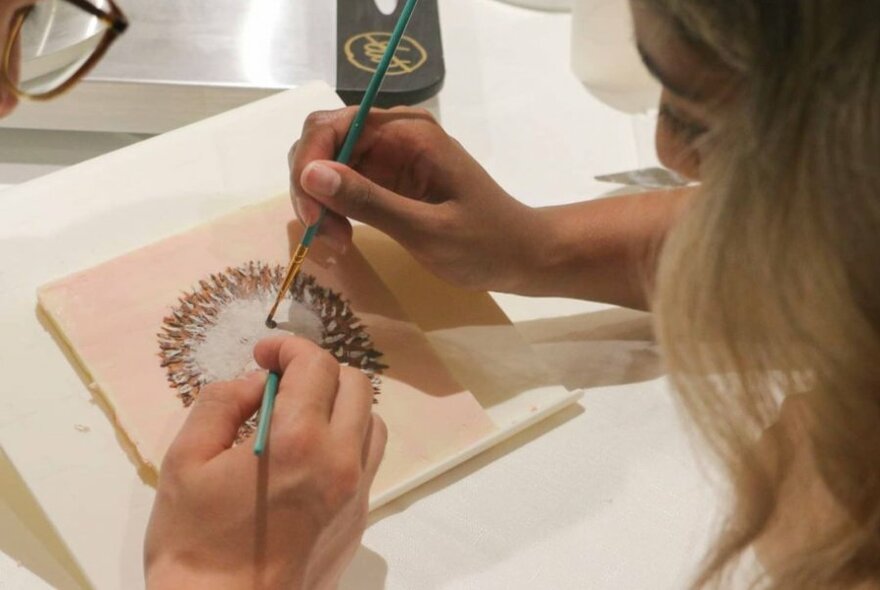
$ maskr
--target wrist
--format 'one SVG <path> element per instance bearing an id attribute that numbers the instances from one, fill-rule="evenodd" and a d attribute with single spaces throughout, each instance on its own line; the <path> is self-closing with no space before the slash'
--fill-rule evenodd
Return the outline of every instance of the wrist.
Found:
<path id="1" fill-rule="evenodd" d="M 491 263 L 486 266 L 491 270 L 483 283 L 479 288 L 499 292 L 527 295 L 532 291 L 543 263 L 543 240 L 546 233 L 546 224 L 539 208 L 530 207 L 518 201 L 513 196 L 508 196 L 510 205 L 497 213 L 495 219 L 495 225 L 500 231 L 492 236 L 493 245 L 486 251 L 493 253 Z"/>
<path id="2" fill-rule="evenodd" d="M 512 249 L 515 259 L 511 265 L 512 271 L 506 291 L 522 295 L 537 296 L 553 294 L 553 285 L 559 281 L 564 270 L 570 263 L 572 248 L 564 243 L 564 234 L 560 232 L 556 218 L 556 208 L 549 207 L 541 208 L 524 207 L 525 211 L 521 214 L 523 220 L 518 226 L 520 230 L 516 240 L 518 247 Z"/>

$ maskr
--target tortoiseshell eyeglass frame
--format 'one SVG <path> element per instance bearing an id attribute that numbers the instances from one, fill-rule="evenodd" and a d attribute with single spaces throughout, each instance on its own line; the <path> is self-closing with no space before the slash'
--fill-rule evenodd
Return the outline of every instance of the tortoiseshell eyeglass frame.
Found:
<path id="1" fill-rule="evenodd" d="M 25 8 L 18 12 L 13 18 L 9 36 L 5 45 L 0 66 L 0 84 L 9 87 L 17 97 L 40 101 L 49 100 L 62 94 L 71 88 L 87 74 L 100 60 L 112 44 L 128 28 L 128 20 L 113 0 L 106 0 L 110 10 L 104 10 L 94 5 L 88 0 L 62 0 L 96 17 L 106 24 L 107 28 L 99 43 L 86 60 L 69 78 L 53 89 L 40 93 L 30 93 L 23 90 L 12 80 L 11 72 L 14 49 L 19 37 L 26 18 L 33 5 Z"/>

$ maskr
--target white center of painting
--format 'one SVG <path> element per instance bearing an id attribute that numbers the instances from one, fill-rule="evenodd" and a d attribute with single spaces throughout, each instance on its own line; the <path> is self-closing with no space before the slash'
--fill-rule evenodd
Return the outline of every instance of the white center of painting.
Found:
<path id="1" fill-rule="evenodd" d="M 192 346 L 192 357 L 201 373 L 209 382 L 235 379 L 250 371 L 260 369 L 253 359 L 253 349 L 256 343 L 263 338 L 285 334 L 293 334 L 320 344 L 323 336 L 323 323 L 316 313 L 301 303 L 290 299 L 283 300 L 276 314 L 278 328 L 273 330 L 264 326 L 265 318 L 273 300 L 260 296 L 232 301 L 219 310 L 214 324 L 207 327 L 203 339 Z"/>

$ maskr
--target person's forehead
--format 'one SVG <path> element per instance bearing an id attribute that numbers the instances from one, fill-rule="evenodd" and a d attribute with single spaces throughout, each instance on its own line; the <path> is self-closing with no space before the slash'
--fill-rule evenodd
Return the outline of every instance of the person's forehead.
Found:
<path id="1" fill-rule="evenodd" d="M 693 102 L 708 102 L 718 97 L 729 85 L 731 72 L 707 56 L 705 49 L 701 50 L 683 36 L 679 27 L 669 17 L 662 15 L 647 2 L 640 0 L 631 1 L 634 22 L 636 42 L 645 64 L 670 92 Z"/>

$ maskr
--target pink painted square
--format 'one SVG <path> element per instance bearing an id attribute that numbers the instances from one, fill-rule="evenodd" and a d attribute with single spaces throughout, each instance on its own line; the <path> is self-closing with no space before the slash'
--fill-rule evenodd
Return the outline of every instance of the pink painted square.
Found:
<path id="1" fill-rule="evenodd" d="M 115 414 L 117 427 L 123 430 L 143 462 L 156 469 L 187 414 L 187 406 L 205 382 L 234 377 L 254 367 L 250 354 L 255 341 L 271 332 L 262 325 L 280 282 L 290 252 L 302 235 L 297 223 L 284 224 L 291 216 L 288 198 L 281 197 L 241 211 L 42 287 L 39 291 L 39 303 Z M 385 457 L 372 491 L 374 496 L 418 478 L 470 449 L 497 429 L 472 395 L 455 382 L 431 348 L 422 332 L 406 318 L 393 296 L 356 248 L 336 257 L 316 243 L 303 268 L 304 275 L 277 314 L 280 328 L 317 341 L 341 361 L 360 368 L 373 379 L 377 411 L 388 424 L 389 440 Z"/>

